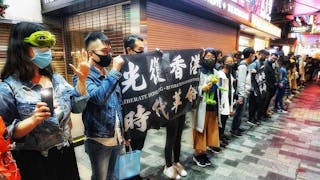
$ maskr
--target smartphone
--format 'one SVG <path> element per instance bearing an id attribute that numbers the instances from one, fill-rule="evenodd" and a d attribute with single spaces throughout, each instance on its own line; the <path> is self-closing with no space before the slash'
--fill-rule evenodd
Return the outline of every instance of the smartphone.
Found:
<path id="1" fill-rule="evenodd" d="M 41 102 L 43 102 L 47 103 L 47 105 L 50 109 L 51 116 L 53 116 L 54 109 L 53 104 L 53 88 L 49 87 L 51 88 L 42 88 L 40 94 L 41 92 Z"/>

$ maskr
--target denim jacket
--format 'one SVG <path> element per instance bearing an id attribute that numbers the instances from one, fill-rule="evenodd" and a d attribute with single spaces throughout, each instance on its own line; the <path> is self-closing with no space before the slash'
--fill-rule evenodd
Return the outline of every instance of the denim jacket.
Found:
<path id="1" fill-rule="evenodd" d="M 83 112 L 82 117 L 85 129 L 85 135 L 88 137 L 94 138 L 98 137 L 103 138 L 110 138 L 114 136 L 116 111 L 118 113 L 121 129 L 122 129 L 123 120 L 122 116 L 121 103 L 121 92 L 120 88 L 118 84 L 119 80 L 122 76 L 122 74 L 115 70 L 110 70 L 106 77 L 101 75 L 99 71 L 94 66 L 90 66 L 90 73 L 86 81 L 87 85 L 87 90 L 90 96 L 87 106 Z M 74 77 L 74 85 L 77 81 L 77 78 Z"/>
<path id="2" fill-rule="evenodd" d="M 53 116 L 45 120 L 24 137 L 20 139 L 13 139 L 13 136 L 18 123 L 32 116 L 35 109 L 36 104 L 41 101 L 40 89 L 42 88 L 40 84 L 35 84 L 29 81 L 27 82 L 22 82 L 12 76 L 10 76 L 0 83 L 0 114 L 3 118 L 8 128 L 11 139 L 16 142 L 16 150 L 36 150 L 41 152 L 45 156 L 47 155 L 49 148 L 56 147 L 68 146 L 71 138 L 70 128 L 68 124 L 70 120 L 70 112 L 80 113 L 85 107 L 89 97 L 87 96 L 82 96 L 75 88 L 68 84 L 62 76 L 58 74 L 53 74 L 52 81 L 54 92 L 54 102 L 58 102 L 58 107 L 54 109 L 54 112 Z"/>

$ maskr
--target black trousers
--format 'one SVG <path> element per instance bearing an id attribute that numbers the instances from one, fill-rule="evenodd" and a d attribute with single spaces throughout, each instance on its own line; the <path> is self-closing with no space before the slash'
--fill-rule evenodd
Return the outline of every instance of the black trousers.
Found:
<path id="1" fill-rule="evenodd" d="M 255 96 L 253 91 L 251 91 L 249 97 L 249 120 L 252 122 L 256 122 L 260 121 L 265 114 L 264 111 L 264 106 L 266 99 L 266 97 L 260 96 Z"/>
<path id="2" fill-rule="evenodd" d="M 275 95 L 276 89 L 268 89 L 266 95 L 266 96 L 263 107 L 263 116 L 267 117 L 268 115 L 267 116 L 267 111 L 271 101 L 272 97 Z"/>
<path id="3" fill-rule="evenodd" d="M 144 132 L 138 131 L 140 130 L 132 129 L 130 132 L 131 139 L 131 143 L 130 143 L 132 150 L 142 150 L 144 146 L 145 141 L 147 133 L 148 130 L 147 130 Z"/>
<path id="4" fill-rule="evenodd" d="M 227 120 L 229 116 L 227 115 L 222 115 L 220 116 L 221 118 L 221 126 L 223 127 L 219 127 L 219 134 L 220 140 L 222 136 L 223 137 L 225 129 L 226 123 Z"/>
<path id="5" fill-rule="evenodd" d="M 167 131 L 165 149 L 165 156 L 166 166 L 168 167 L 172 166 L 172 154 L 174 162 L 179 162 L 181 147 L 181 140 L 182 132 L 184 127 L 185 121 L 185 115 L 183 115 L 173 120 L 169 120 L 168 124 L 167 125 Z"/>
<path id="6" fill-rule="evenodd" d="M 53 148 L 49 150 L 48 157 L 44 157 L 39 151 L 30 150 L 26 150 L 12 151 L 14 157 L 20 170 L 21 176 L 23 180 L 78 180 L 80 179 L 78 171 L 74 148 L 72 145 L 69 147 L 64 147 L 59 150 L 57 148 Z"/>

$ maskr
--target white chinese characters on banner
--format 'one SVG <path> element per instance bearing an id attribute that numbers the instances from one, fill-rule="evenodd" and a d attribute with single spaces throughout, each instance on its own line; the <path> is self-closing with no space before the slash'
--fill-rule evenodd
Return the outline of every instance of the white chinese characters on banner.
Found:
<path id="1" fill-rule="evenodd" d="M 180 94 L 181 96 L 181 89 L 177 90 L 179 91 L 176 91 L 174 96 L 173 97 L 174 101 L 173 103 L 173 107 L 170 109 L 175 111 L 175 113 L 177 113 L 178 107 L 178 106 L 182 104 Z"/>
<path id="2" fill-rule="evenodd" d="M 190 75 L 196 75 L 198 72 L 199 67 L 200 69 L 200 63 L 199 65 L 200 61 L 200 54 L 196 54 L 198 55 L 195 55 L 191 57 L 190 66 Z"/>
<path id="3" fill-rule="evenodd" d="M 186 60 L 182 59 L 181 55 L 179 55 L 177 56 L 173 59 L 171 64 L 170 65 L 171 69 L 170 73 L 175 73 L 175 77 L 176 79 L 180 79 L 180 81 L 183 77 L 183 68 L 186 68 L 187 67 L 185 63 L 185 61 Z"/>
<path id="4" fill-rule="evenodd" d="M 194 99 L 195 101 L 197 93 L 197 92 L 195 88 L 194 89 L 192 85 L 191 84 L 188 90 L 187 94 L 185 98 L 187 98 L 188 99 L 190 103 L 192 103 Z"/>
<path id="5" fill-rule="evenodd" d="M 161 117 L 160 112 L 168 121 L 169 117 L 169 113 L 167 112 L 166 112 L 165 108 L 166 109 L 167 102 L 163 102 L 162 98 L 160 96 L 158 100 L 157 98 L 152 107 L 153 112 L 154 110 L 156 114 L 159 117 Z"/>
<path id="6" fill-rule="evenodd" d="M 146 111 L 146 110 L 142 105 L 138 105 L 137 108 L 137 112 L 131 111 L 124 117 L 125 131 L 128 131 L 128 129 L 134 129 L 134 128 L 142 132 L 146 131 L 147 127 L 147 120 L 149 119 L 149 115 L 152 113 L 150 111 Z"/>
<path id="7" fill-rule="evenodd" d="M 151 63 L 149 73 L 150 71 L 150 80 L 154 82 L 155 85 L 159 84 L 157 83 L 159 82 L 163 82 L 167 81 L 165 79 L 160 77 L 160 71 L 159 62 L 159 58 L 157 57 L 155 57 L 151 59 Z"/>
<path id="8" fill-rule="evenodd" d="M 137 86 L 136 81 L 140 76 L 140 74 L 136 72 L 140 71 L 139 70 L 139 66 L 135 65 L 131 62 L 129 62 L 128 65 L 129 69 L 128 72 L 124 72 L 123 75 L 123 76 L 125 80 L 121 83 L 124 87 L 122 90 L 122 93 L 125 93 L 131 86 L 134 92 L 135 91 L 139 91 L 143 90 L 147 88 L 147 85 L 145 79 L 143 75 L 141 75 L 142 81 L 141 85 Z"/>

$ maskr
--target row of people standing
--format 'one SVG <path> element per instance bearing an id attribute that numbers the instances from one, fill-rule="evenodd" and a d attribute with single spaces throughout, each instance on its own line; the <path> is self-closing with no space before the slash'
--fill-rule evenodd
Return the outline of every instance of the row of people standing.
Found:
<path id="1" fill-rule="evenodd" d="M 54 72 L 51 65 L 52 57 L 51 49 L 55 43 L 55 38 L 45 25 L 27 22 L 23 22 L 15 25 L 11 30 L 8 47 L 8 57 L 1 75 L 0 91 L 0 114 L 4 119 L 9 131 L 10 139 L 15 142 L 16 146 L 12 151 L 14 157 L 20 170 L 23 179 L 79 179 L 79 175 L 73 146 L 72 146 L 70 113 L 83 113 L 82 117 L 85 128 L 85 150 L 91 160 L 92 174 L 92 179 L 114 179 L 113 174 L 116 158 L 123 148 L 124 143 L 132 146 L 134 150 L 142 150 L 147 132 L 139 134 L 133 132 L 123 133 L 123 118 L 121 110 L 121 93 L 118 80 L 122 77 L 120 70 L 125 61 L 121 57 L 111 58 L 111 41 L 101 32 L 92 32 L 88 34 L 84 41 L 86 51 L 82 51 L 81 62 L 78 69 L 69 64 L 75 74 L 73 80 L 75 87 L 68 84 L 61 75 Z M 167 126 L 167 139 L 165 151 L 166 167 L 165 172 L 170 174 L 176 171 L 185 176 L 186 172 L 179 162 L 181 136 L 186 116 L 183 116 L 174 121 L 170 121 Z M 143 40 L 137 36 L 129 36 L 124 41 L 126 52 L 132 54 L 143 52 Z M 49 108 L 49 104 L 41 102 L 41 90 L 45 88 L 51 88 L 53 95 L 53 109 Z"/>
<path id="2" fill-rule="evenodd" d="M 85 151 L 89 156 L 92 168 L 92 179 L 113 179 L 113 172 L 116 159 L 123 149 L 123 144 L 130 145 L 133 150 L 142 150 L 147 132 L 139 132 L 134 130 L 124 133 L 123 116 L 121 110 L 121 93 L 119 85 L 119 81 L 122 75 L 120 71 L 124 61 L 121 57 L 112 58 L 111 53 L 112 48 L 110 40 L 101 32 L 92 32 L 87 35 L 84 41 L 86 51 L 82 52 L 82 61 L 78 69 L 70 65 L 75 74 L 73 81 L 74 87 L 70 86 L 60 75 L 53 72 L 51 65 L 52 56 L 51 48 L 55 43 L 55 39 L 46 26 L 35 23 L 22 22 L 12 27 L 8 49 L 8 58 L 1 74 L 0 93 L 0 114 L 4 119 L 9 130 L 10 138 L 15 141 L 16 147 L 13 154 L 21 171 L 22 179 L 79 179 L 74 149 L 72 146 L 70 130 L 72 126 L 70 122 L 70 112 L 78 113 L 83 112 L 82 117 L 85 128 Z M 285 87 L 286 81 L 284 77 L 279 84 L 273 64 L 279 56 L 272 54 L 270 59 L 266 51 L 261 50 L 255 63 L 250 65 L 255 55 L 255 51 L 251 48 L 244 49 L 243 54 L 244 60 L 238 63 L 236 77 L 234 71 L 237 60 L 230 56 L 222 57 L 222 52 L 207 47 L 201 59 L 199 94 L 201 102 L 197 108 L 193 134 L 194 155 L 193 160 L 199 166 L 204 167 L 212 164 L 206 153 L 208 151 L 220 152 L 220 147 L 228 145 L 228 138 L 224 133 L 227 119 L 233 114 L 233 99 L 236 98 L 236 108 L 232 124 L 231 133 L 238 136 L 242 134 L 241 119 L 248 97 L 252 108 L 259 101 L 257 97 L 265 99 L 259 109 L 249 108 L 251 121 L 254 125 L 260 120 L 261 116 L 265 116 L 271 99 L 278 88 Z M 186 176 L 187 172 L 180 162 L 181 137 L 185 121 L 185 115 L 168 122 L 165 149 L 165 156 L 166 164 L 163 172 L 167 177 L 178 179 L 182 176 Z M 143 39 L 138 36 L 129 36 L 124 39 L 124 46 L 127 54 L 136 54 L 144 51 Z M 40 91 L 44 88 L 53 88 L 54 111 L 50 111 L 48 104 L 41 102 Z M 281 74 L 285 75 L 283 68 Z M 261 97 L 264 92 L 266 97 Z"/>

